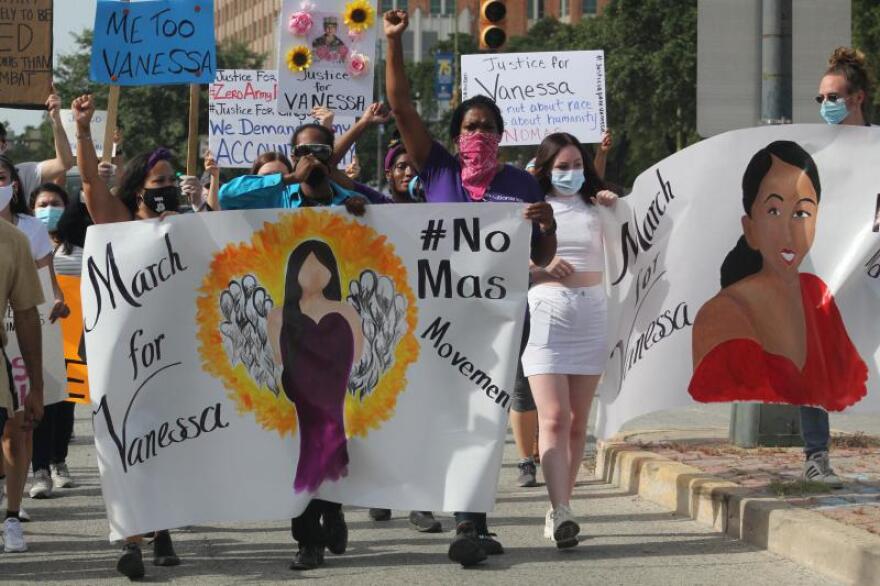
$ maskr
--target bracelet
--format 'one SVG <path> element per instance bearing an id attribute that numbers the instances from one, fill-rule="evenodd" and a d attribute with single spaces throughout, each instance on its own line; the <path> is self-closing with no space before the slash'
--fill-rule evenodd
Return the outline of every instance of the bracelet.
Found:
<path id="1" fill-rule="evenodd" d="M 551 228 L 545 231 L 545 230 L 539 228 L 540 234 L 543 236 L 548 236 L 556 234 L 557 228 L 557 224 L 555 219 L 554 217 L 553 222 Z"/>
<path id="2" fill-rule="evenodd" d="M 76 136 L 77 140 L 92 141 L 92 137 L 90 134 L 84 135 L 77 134 Z"/>

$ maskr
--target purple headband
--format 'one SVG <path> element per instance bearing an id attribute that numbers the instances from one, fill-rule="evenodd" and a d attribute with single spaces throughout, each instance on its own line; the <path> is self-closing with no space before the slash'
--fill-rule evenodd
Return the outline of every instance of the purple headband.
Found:
<path id="1" fill-rule="evenodd" d="M 171 151 L 163 147 L 159 147 L 152 152 L 148 158 L 144 170 L 147 174 L 159 161 L 169 161 L 172 159 L 172 155 Z"/>
<path id="2" fill-rule="evenodd" d="M 384 170 L 387 172 L 391 170 L 394 161 L 396 157 L 405 152 L 405 147 L 403 143 L 398 143 L 398 144 L 390 148 L 387 153 L 384 160 Z"/>

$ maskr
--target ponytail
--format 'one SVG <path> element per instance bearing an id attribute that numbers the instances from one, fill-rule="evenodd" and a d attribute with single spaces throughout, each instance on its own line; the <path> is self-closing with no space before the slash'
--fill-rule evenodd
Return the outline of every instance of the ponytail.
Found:
<path id="1" fill-rule="evenodd" d="M 763 261 L 761 254 L 749 246 L 744 236 L 741 236 L 734 247 L 727 255 L 721 266 L 721 288 L 725 288 L 733 284 L 742 279 L 758 272 L 762 269 Z"/>

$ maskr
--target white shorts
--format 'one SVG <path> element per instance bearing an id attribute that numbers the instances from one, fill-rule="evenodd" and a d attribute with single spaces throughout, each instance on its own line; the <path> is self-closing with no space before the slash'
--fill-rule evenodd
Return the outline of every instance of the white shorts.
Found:
<path id="1" fill-rule="evenodd" d="M 530 333 L 528 342 L 522 356 L 522 365 L 525 376 L 545 374 L 600 375 L 604 370 L 608 356 L 607 339 L 607 301 L 604 285 L 579 288 L 571 288 L 549 285 L 538 285 L 529 290 L 528 299 L 530 314 Z"/>

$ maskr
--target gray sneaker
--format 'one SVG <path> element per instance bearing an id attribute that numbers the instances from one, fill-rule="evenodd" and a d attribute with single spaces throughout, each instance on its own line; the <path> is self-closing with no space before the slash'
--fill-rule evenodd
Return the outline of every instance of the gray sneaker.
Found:
<path id="1" fill-rule="evenodd" d="M 517 480 L 518 487 L 533 487 L 537 486 L 537 482 L 536 478 L 537 468 L 535 463 L 530 457 L 519 461 L 518 465 L 519 473 Z"/>
<path id="2" fill-rule="evenodd" d="M 57 464 L 51 464 L 50 466 L 52 482 L 55 489 L 67 488 L 71 488 L 75 486 L 66 464 L 62 462 Z"/>
<path id="3" fill-rule="evenodd" d="M 829 455 L 827 451 L 823 451 L 811 455 L 807 460 L 804 467 L 803 477 L 806 481 L 822 483 L 832 488 L 843 488 L 843 481 L 836 475 L 830 464 Z"/>

